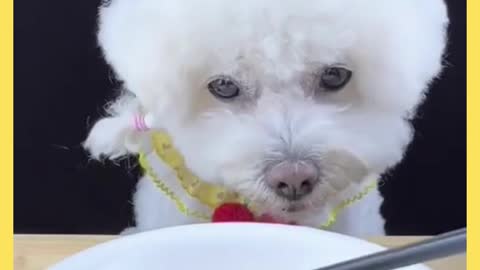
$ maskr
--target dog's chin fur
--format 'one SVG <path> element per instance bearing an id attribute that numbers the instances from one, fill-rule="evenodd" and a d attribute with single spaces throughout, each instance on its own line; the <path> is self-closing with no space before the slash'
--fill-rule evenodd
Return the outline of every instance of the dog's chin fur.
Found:
<path id="1" fill-rule="evenodd" d="M 201 1 L 147 0 L 114 0 L 100 8 L 99 29 L 99 42 L 106 58 L 127 90 L 110 108 L 109 114 L 95 125 L 85 144 L 93 156 L 115 158 L 136 153 L 148 144 L 149 136 L 128 130 L 132 115 L 139 111 L 154 114 L 156 128 L 168 132 L 191 170 L 202 179 L 227 186 L 260 203 L 267 211 L 306 225 L 315 225 L 330 205 L 360 191 L 364 184 L 399 162 L 411 138 L 412 131 L 408 121 L 423 98 L 430 83 L 441 71 L 442 55 L 446 41 L 447 12 L 443 0 L 250 0 L 236 1 L 214 0 Z M 297 205 L 298 211 L 283 211 L 293 205 L 281 199 L 264 184 L 266 167 L 288 159 L 312 161 L 321 171 L 321 180 L 313 192 Z M 160 194 L 145 180 L 141 180 L 134 200 L 139 230 L 192 222 L 169 209 L 174 207 L 172 203 L 159 198 Z M 349 234 L 383 233 L 383 222 L 379 213 L 380 195 L 375 191 L 369 199 L 346 211 L 335 230 Z M 344 88 L 333 93 L 318 88 L 318 78 L 323 67 L 339 64 L 353 70 L 353 76 Z M 222 100 L 212 95 L 206 87 L 209 80 L 219 75 L 228 75 L 235 79 L 242 90 L 236 99 Z"/>

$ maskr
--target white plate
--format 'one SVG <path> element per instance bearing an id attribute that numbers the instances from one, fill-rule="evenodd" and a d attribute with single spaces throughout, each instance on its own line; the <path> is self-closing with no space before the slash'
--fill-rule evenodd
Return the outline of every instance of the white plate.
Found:
<path id="1" fill-rule="evenodd" d="M 67 259 L 55 266 L 50 270 L 161 270 L 165 269 L 192 270 L 252 270 L 256 269 L 295 270 L 311 270 L 337 262 L 383 250 L 382 247 L 354 238 L 310 228 L 270 224 L 250 223 L 226 223 L 222 224 L 205 224 L 174 227 L 128 236 L 96 246 Z M 401 269 L 408 270 L 428 270 L 423 266 L 415 266 Z"/>

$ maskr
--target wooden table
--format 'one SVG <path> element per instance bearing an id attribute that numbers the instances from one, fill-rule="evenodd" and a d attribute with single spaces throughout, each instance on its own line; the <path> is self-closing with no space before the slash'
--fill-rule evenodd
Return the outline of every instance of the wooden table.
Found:
<path id="1" fill-rule="evenodd" d="M 117 238 L 114 236 L 82 235 L 16 235 L 14 239 L 14 260 L 15 270 L 43 270 L 66 257 L 100 243 Z M 465 255 L 461 255 L 432 262 L 427 264 L 434 270 L 462 270 L 466 269 L 466 262 Z M 378 238 L 367 239 L 370 241 L 388 247 L 394 247 L 417 241 L 424 239 L 424 237 L 382 237 Z"/>

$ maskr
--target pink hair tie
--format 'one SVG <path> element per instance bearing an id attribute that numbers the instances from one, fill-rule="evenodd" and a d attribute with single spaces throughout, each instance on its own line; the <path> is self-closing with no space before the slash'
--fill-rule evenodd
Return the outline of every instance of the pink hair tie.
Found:
<path id="1" fill-rule="evenodd" d="M 147 123 L 145 119 L 146 119 L 146 116 L 142 114 L 136 114 L 134 117 L 134 127 L 136 131 L 143 132 L 148 131 L 150 128 Z"/>

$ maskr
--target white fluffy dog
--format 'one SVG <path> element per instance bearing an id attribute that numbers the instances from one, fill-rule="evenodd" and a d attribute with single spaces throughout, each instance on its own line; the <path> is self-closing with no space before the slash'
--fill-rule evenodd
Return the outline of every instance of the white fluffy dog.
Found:
<path id="1" fill-rule="evenodd" d="M 118 99 L 109 104 L 107 116 L 96 123 L 84 145 L 94 158 L 115 158 L 144 152 L 152 164 L 152 172 L 193 208 L 205 209 L 200 200 L 186 196 L 178 185 L 178 174 L 150 150 L 152 132 L 162 131 L 172 138 L 174 146 L 184 158 L 186 168 L 203 181 L 221 186 L 250 200 L 257 211 L 286 222 L 317 227 L 337 215 L 329 230 L 356 236 L 384 234 L 384 222 L 379 212 L 382 199 L 377 190 L 362 194 L 385 170 L 399 163 L 412 136 L 412 129 L 408 121 L 423 98 L 429 84 L 441 71 L 443 50 L 446 42 L 447 11 L 443 0 L 245 0 L 239 1 L 217 0 L 115 0 L 105 2 L 100 9 L 99 41 L 107 60 L 126 89 Z M 178 210 L 179 203 L 158 189 L 150 174 L 139 180 L 134 199 L 136 226 L 128 232 L 143 231 L 162 227 L 203 221 Z M 132 119 L 140 114 L 147 115 L 150 131 L 140 132 L 131 128 Z M 348 206 L 338 207 L 353 198 L 359 199 Z"/>

